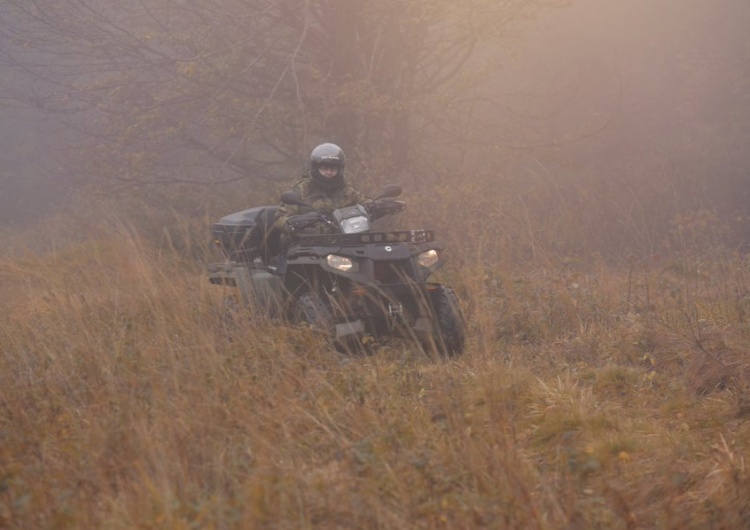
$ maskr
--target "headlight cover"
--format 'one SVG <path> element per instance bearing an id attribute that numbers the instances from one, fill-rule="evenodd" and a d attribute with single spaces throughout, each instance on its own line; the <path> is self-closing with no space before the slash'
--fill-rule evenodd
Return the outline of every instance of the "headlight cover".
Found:
<path id="1" fill-rule="evenodd" d="M 333 254 L 329 254 L 326 259 L 328 266 L 334 269 L 344 272 L 352 272 L 358 270 L 358 264 L 352 260 L 350 258 Z"/>
<path id="2" fill-rule="evenodd" d="M 370 230 L 369 219 L 365 216 L 354 216 L 341 220 L 340 223 L 343 232 L 347 234 L 351 234 L 364 232 Z"/>
<path id="3" fill-rule="evenodd" d="M 439 256 L 437 251 L 433 249 L 420 253 L 417 258 L 417 262 L 419 266 L 426 268 L 430 268 L 436 265 L 439 261 Z"/>

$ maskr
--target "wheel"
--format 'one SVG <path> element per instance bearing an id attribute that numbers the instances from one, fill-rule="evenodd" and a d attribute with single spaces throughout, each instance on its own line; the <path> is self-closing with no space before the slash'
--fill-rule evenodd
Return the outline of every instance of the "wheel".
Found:
<path id="1" fill-rule="evenodd" d="M 332 315 L 328 306 L 316 292 L 308 291 L 299 296 L 296 300 L 295 314 L 294 323 L 306 323 L 315 330 L 322 332 L 330 336 L 333 334 L 334 324 Z"/>
<path id="2" fill-rule="evenodd" d="M 438 292 L 433 295 L 433 307 L 437 330 L 433 347 L 443 357 L 454 357 L 463 354 L 465 339 L 465 323 L 456 294 L 450 287 L 441 286 Z"/>

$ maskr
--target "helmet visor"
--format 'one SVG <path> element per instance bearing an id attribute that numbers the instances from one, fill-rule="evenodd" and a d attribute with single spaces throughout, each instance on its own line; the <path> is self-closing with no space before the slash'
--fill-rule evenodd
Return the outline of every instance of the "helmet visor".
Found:
<path id="1" fill-rule="evenodd" d="M 320 174 L 325 177 L 334 177 L 338 175 L 340 170 L 340 164 L 324 163 L 320 163 L 317 168 Z"/>

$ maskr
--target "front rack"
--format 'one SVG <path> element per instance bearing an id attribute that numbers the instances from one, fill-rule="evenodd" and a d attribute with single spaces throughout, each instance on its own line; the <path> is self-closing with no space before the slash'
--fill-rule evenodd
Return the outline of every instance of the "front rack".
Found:
<path id="1" fill-rule="evenodd" d="M 295 239 L 298 244 L 302 246 L 351 246 L 367 244 L 390 243 L 429 243 L 435 241 L 435 235 L 433 230 L 416 229 L 416 230 L 381 232 L 369 232 L 353 234 L 298 235 Z"/>

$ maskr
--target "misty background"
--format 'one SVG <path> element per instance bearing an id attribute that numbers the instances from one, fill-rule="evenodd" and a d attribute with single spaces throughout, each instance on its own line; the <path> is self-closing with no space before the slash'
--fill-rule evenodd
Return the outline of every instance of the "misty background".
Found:
<path id="1" fill-rule="evenodd" d="M 748 166 L 747 146 L 750 139 L 750 40 L 746 39 L 750 21 L 750 3 L 739 1 L 663 0 L 649 1 L 579 0 L 566 9 L 548 11 L 541 17 L 539 28 L 526 39 L 517 63 L 508 69 L 507 80 L 530 88 L 528 110 L 542 115 L 536 123 L 541 144 L 547 139 L 561 159 L 583 167 L 650 169 L 658 179 L 660 171 L 702 175 L 702 186 L 708 190 L 725 183 L 739 206 L 748 199 Z"/>
<path id="2" fill-rule="evenodd" d="M 429 102 L 403 104 L 407 111 L 391 112 L 419 80 L 409 69 L 441 51 L 426 32 L 417 45 L 424 53 L 411 59 L 399 38 L 416 39 L 413 29 L 405 28 L 372 66 L 400 76 L 374 75 L 365 83 L 354 84 L 356 66 L 337 56 L 341 41 L 324 42 L 334 28 L 353 28 L 355 13 L 341 13 L 341 20 L 321 20 L 322 35 L 315 34 L 307 18 L 280 12 L 288 27 L 268 26 L 275 36 L 290 36 L 288 56 L 318 45 L 331 64 L 321 69 L 288 67 L 273 62 L 270 52 L 247 64 L 233 55 L 221 67 L 233 72 L 257 68 L 280 73 L 253 92 L 246 79 L 227 77 L 224 88 L 237 82 L 237 93 L 204 84 L 205 92 L 183 93 L 168 102 L 159 95 L 162 86 L 173 92 L 201 75 L 207 80 L 220 74 L 216 61 L 180 60 L 176 69 L 185 84 L 159 77 L 169 42 L 181 42 L 180 58 L 196 45 L 163 22 L 189 16 L 193 3 L 184 1 L 153 16 L 139 38 L 149 48 L 129 49 L 121 28 L 90 35 L 83 45 L 65 33 L 73 31 L 54 19 L 65 7 L 53 8 L 43 17 L 13 0 L 0 10 L 0 90 L 0 225 L 30 225 L 69 203 L 75 192 L 96 187 L 97 196 L 140 193 L 202 206 L 208 196 L 229 210 L 277 195 L 302 167 L 309 150 L 320 140 L 339 141 L 352 161 L 349 173 L 367 191 L 389 181 L 404 183 L 409 200 L 435 200 L 423 191 L 477 178 L 476 183 L 520 202 L 543 223 L 559 226 L 587 224 L 588 228 L 549 236 L 573 247 L 588 237 L 605 245 L 613 235 L 636 245 L 654 247 L 681 214 L 726 225 L 730 244 L 742 244 L 750 235 L 750 176 L 748 172 L 750 132 L 750 3 L 743 0 L 576 0 L 548 8 L 544 2 L 503 2 L 496 10 L 510 13 L 496 44 L 475 50 L 470 61 L 455 64 L 474 73 L 460 84 L 442 73 L 443 65 L 421 67 L 425 79 L 447 79 L 446 85 L 429 87 Z M 148 77 L 132 77 L 128 84 L 104 86 L 119 71 L 137 72 L 137 57 L 154 65 Z M 90 44 L 112 38 L 109 70 L 103 78 L 87 64 L 104 64 Z M 303 119 L 272 103 L 270 95 L 288 97 L 289 108 L 305 108 Z M 169 124 L 169 117 L 200 107 L 206 112 Z M 154 26 L 171 35 L 161 48 L 154 44 Z M 65 38 L 59 42 L 40 32 L 49 23 Z M 162 99 L 173 106 L 157 116 L 153 110 Z M 242 124 L 260 121 L 264 128 L 244 132 Z M 384 28 L 400 26 L 399 16 L 383 20 Z M 194 151 L 167 143 L 179 137 Z M 328 80 L 342 90 L 331 98 Z M 148 152 L 148 145 L 164 156 L 159 161 Z M 60 54 L 60 43 L 70 43 L 70 53 Z M 99 94 L 97 99 L 74 98 L 82 94 Z M 130 54 L 126 60 L 116 57 L 117 49 Z M 404 11 L 403 18 L 429 16 Z M 220 16 L 205 23 L 227 24 Z M 444 64 L 454 59 L 446 47 Z M 125 122 L 139 112 L 143 119 Z M 309 33 L 318 40 L 296 38 Z M 394 66 L 394 56 L 405 64 Z"/>

